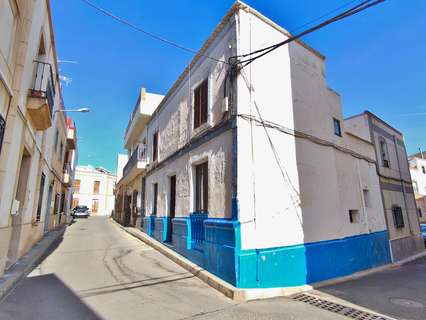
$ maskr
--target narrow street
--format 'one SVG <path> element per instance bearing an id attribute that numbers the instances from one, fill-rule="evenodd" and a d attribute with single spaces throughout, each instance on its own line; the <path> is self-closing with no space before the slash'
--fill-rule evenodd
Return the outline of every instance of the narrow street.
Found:
<path id="1" fill-rule="evenodd" d="M 238 304 L 226 298 L 162 255 L 120 229 L 106 218 L 91 217 L 87 219 L 79 219 L 67 229 L 62 240 L 56 248 L 0 305 L 0 320 L 53 319 L 191 319 L 320 319 L 348 319 L 338 315 L 313 307 L 303 303 L 284 298 L 264 300 Z"/>

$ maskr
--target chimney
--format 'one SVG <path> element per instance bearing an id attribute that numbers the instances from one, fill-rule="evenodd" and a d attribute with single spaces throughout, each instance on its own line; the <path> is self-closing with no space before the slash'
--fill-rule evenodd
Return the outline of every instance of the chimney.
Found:
<path id="1" fill-rule="evenodd" d="M 146 100 L 146 88 L 141 87 L 143 88 L 141 88 L 141 92 L 140 96 L 141 94 L 141 99 L 142 101 Z"/>

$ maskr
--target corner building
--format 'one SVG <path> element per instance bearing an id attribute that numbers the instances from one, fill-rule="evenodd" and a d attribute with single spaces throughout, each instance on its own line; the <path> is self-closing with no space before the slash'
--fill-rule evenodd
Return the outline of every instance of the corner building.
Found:
<path id="1" fill-rule="evenodd" d="M 296 286 L 318 282 L 391 263 L 389 234 L 383 209 L 380 180 L 376 170 L 376 154 L 373 142 L 346 129 L 341 110 L 340 96 L 326 85 L 324 56 L 300 41 L 295 41 L 274 51 L 235 73 L 225 61 L 233 56 L 247 53 L 284 40 L 290 36 L 288 32 L 242 2 L 236 2 L 228 12 L 187 68 L 155 109 L 139 130 L 138 147 L 146 151 L 141 181 L 141 228 L 149 235 L 168 244 L 178 252 L 223 279 L 240 288 L 264 288 Z M 131 121 L 141 121 L 132 116 Z"/>

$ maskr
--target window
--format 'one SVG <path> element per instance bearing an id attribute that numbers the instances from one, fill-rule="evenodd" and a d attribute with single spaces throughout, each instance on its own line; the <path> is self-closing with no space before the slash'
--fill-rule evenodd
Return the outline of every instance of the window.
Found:
<path id="1" fill-rule="evenodd" d="M 208 162 L 195 166 L 195 206 L 196 212 L 203 212 L 208 213 Z"/>
<path id="2" fill-rule="evenodd" d="M 153 162 L 157 161 L 158 157 L 158 132 L 155 132 L 153 135 L 153 152 L 152 150 L 153 158 Z"/>
<path id="3" fill-rule="evenodd" d="M 413 180 L 412 182 L 413 186 L 413 189 L 415 193 L 419 193 L 418 190 L 418 185 L 417 181 Z"/>
<path id="4" fill-rule="evenodd" d="M 194 129 L 198 128 L 198 127 L 207 122 L 208 100 L 208 80 L 204 80 L 194 91 Z"/>
<path id="5" fill-rule="evenodd" d="M 363 191 L 364 203 L 366 208 L 370 208 L 371 206 L 370 194 L 368 189 L 363 189 Z"/>
<path id="6" fill-rule="evenodd" d="M 399 229 L 404 227 L 405 226 L 403 217 L 402 208 L 398 206 L 394 206 L 392 207 L 392 211 L 394 222 L 395 228 Z"/>
<path id="7" fill-rule="evenodd" d="M 342 135 L 340 121 L 338 119 L 334 118 L 333 119 L 334 131 L 335 135 L 339 136 L 341 137 Z"/>
<path id="8" fill-rule="evenodd" d="M 92 213 L 98 213 L 99 204 L 99 200 L 97 199 L 92 199 Z"/>
<path id="9" fill-rule="evenodd" d="M 360 211 L 351 209 L 350 211 L 349 209 L 349 217 L 350 223 L 358 223 L 359 221 L 359 212 Z"/>
<path id="10" fill-rule="evenodd" d="M 36 220 L 37 222 L 40 221 L 41 217 L 42 205 L 44 191 L 45 179 L 45 174 L 43 173 L 41 174 L 40 185 L 39 194 L 37 210 L 36 215 Z"/>
<path id="11" fill-rule="evenodd" d="M 0 114 L 0 154 L 1 152 L 2 146 L 5 130 L 6 123 L 3 117 Z"/>
<path id="12" fill-rule="evenodd" d="M 159 184 L 155 183 L 153 185 L 153 204 L 152 215 L 157 215 L 157 208 L 158 192 L 158 185 Z"/>
<path id="13" fill-rule="evenodd" d="M 422 166 L 422 173 L 425 174 L 426 174 L 426 170 L 424 166 Z"/>
<path id="14" fill-rule="evenodd" d="M 380 151 L 382 162 L 383 167 L 389 168 L 390 166 L 388 150 L 386 141 L 385 140 L 383 137 L 380 137 L 379 140 Z"/>
<path id="15" fill-rule="evenodd" d="M 74 193 L 80 193 L 80 181 L 79 179 L 75 179 L 74 182 Z"/>
<path id="16" fill-rule="evenodd" d="M 58 130 L 57 129 L 55 133 L 54 144 L 54 151 L 56 152 L 58 144 L 59 134 Z"/>
<path id="17" fill-rule="evenodd" d="M 94 181 L 93 188 L 93 194 L 99 194 L 100 186 L 100 181 Z"/>
<path id="18" fill-rule="evenodd" d="M 421 208 L 419 208 L 417 209 L 418 215 L 418 217 L 422 217 L 422 212 Z"/>
<path id="19" fill-rule="evenodd" d="M 55 195 L 54 206 L 53 213 L 54 215 L 58 214 L 59 206 L 60 199 L 60 195 L 58 193 Z"/>

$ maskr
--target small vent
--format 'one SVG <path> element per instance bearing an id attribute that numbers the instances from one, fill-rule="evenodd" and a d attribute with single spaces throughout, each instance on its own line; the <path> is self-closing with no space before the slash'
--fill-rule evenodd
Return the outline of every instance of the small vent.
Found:
<path id="1" fill-rule="evenodd" d="M 305 294 L 298 294 L 292 297 L 295 300 L 310 304 L 311 305 L 332 312 L 357 320 L 391 320 L 391 319 L 366 312 L 349 307 L 329 301 L 318 298 Z"/>

